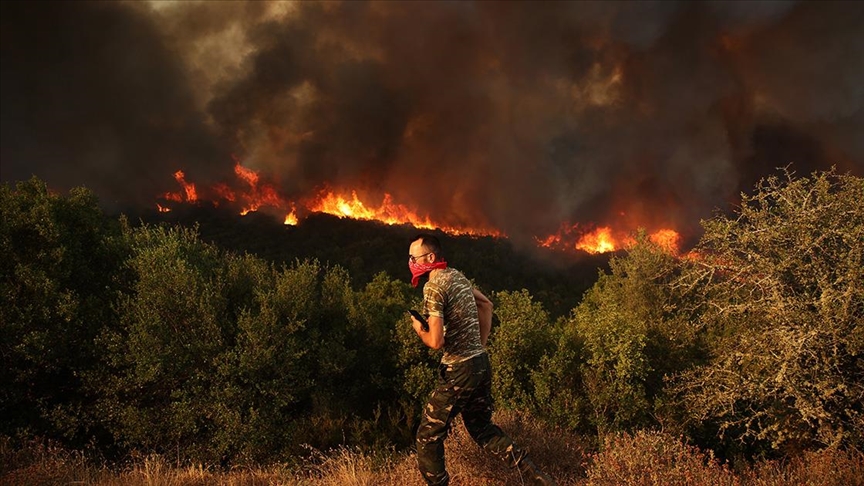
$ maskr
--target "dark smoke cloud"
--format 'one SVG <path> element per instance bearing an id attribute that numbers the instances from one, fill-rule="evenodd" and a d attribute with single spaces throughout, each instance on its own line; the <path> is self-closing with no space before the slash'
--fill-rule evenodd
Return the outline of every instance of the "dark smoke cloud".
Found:
<path id="1" fill-rule="evenodd" d="M 323 184 L 355 187 L 379 198 L 384 192 L 450 223 L 492 225 L 521 240 L 554 232 L 563 221 L 674 226 L 691 235 L 715 207 L 725 208 L 760 178 L 788 165 L 802 174 L 836 165 L 843 172 L 864 173 L 864 4 L 855 2 L 337 2 L 26 3 L 2 3 L 2 179 L 23 179 L 34 173 L 58 186 L 86 184 L 107 198 L 150 203 L 155 195 L 175 188 L 170 174 L 182 167 L 193 181 L 216 181 L 230 177 L 233 153 L 250 167 L 278 182 L 287 198 L 302 198 Z"/>
<path id="2" fill-rule="evenodd" d="M 218 139 L 203 123 L 203 114 L 195 108 L 183 66 L 162 41 L 153 22 L 121 4 L 70 2 L 47 3 L 39 2 L 20 3 L 2 2 L 2 145 L 0 158 L 3 181 L 26 179 L 34 174 L 60 188 L 82 185 L 90 187 L 108 201 L 148 203 L 171 181 L 172 174 L 181 165 L 191 172 L 209 170 L 221 159 L 231 159 L 218 148 Z"/>

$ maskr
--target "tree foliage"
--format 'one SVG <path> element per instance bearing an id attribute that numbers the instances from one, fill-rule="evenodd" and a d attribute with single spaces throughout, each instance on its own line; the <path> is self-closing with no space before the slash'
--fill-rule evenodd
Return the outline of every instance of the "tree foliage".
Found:
<path id="1" fill-rule="evenodd" d="M 497 399 L 505 405 L 514 408 L 530 408 L 534 407 L 534 385 L 531 375 L 553 344 L 556 333 L 551 329 L 548 314 L 539 303 L 534 302 L 528 290 L 517 292 L 502 291 L 495 295 L 495 312 L 500 322 L 489 342 L 491 363 L 493 371 L 493 389 Z"/>
<path id="2" fill-rule="evenodd" d="M 34 178 L 18 184 L 14 190 L 5 184 L 0 189 L 0 324 L 0 413 L 3 417 L 3 430 L 8 433 L 25 430 L 34 433 L 56 432 L 76 443 L 83 442 L 88 432 L 88 416 L 93 398 L 84 391 L 81 376 L 95 364 L 101 352 L 93 343 L 102 326 L 111 326 L 116 317 L 111 310 L 116 294 L 125 284 L 124 275 L 119 269 L 127 250 L 120 237 L 119 225 L 105 218 L 93 193 L 83 188 L 73 189 L 67 197 L 51 193 L 44 182 Z"/>
<path id="3" fill-rule="evenodd" d="M 676 386 L 694 419 L 714 421 L 730 439 L 763 442 L 775 448 L 791 449 L 861 443 L 864 430 L 864 361 L 861 357 L 864 343 L 864 179 L 829 171 L 797 180 L 791 172 L 762 181 L 751 196 L 743 195 L 741 205 L 732 217 L 718 216 L 704 223 L 705 233 L 682 280 L 700 293 L 705 305 L 699 321 L 710 337 L 710 363 L 684 373 Z"/>
<path id="4" fill-rule="evenodd" d="M 92 381 L 103 397 L 100 412 L 109 422 L 116 437 L 128 447 L 181 449 L 191 456 L 220 460 L 242 457 L 254 461 L 298 453 L 304 443 L 319 447 L 335 445 L 352 433 L 369 435 L 368 423 L 395 395 L 395 345 L 391 334 L 406 308 L 404 289 L 380 276 L 359 293 L 352 290 L 348 273 L 340 267 L 326 267 L 315 261 L 302 261 L 279 269 L 253 256 L 224 253 L 200 240 L 193 230 L 144 226 L 126 231 L 134 252 L 127 265 L 138 278 L 130 293 L 123 296 L 118 307 L 122 326 L 104 333 L 102 339 L 108 349 L 106 370 Z"/>
<path id="5" fill-rule="evenodd" d="M 434 384 L 439 353 L 423 346 L 412 329 L 406 310 L 419 305 L 419 292 L 383 271 L 356 281 L 373 267 L 358 241 L 342 266 L 310 257 L 288 261 L 229 251 L 203 240 L 196 228 L 117 221 L 103 214 L 94 195 L 82 188 L 61 197 L 36 179 L 0 189 L 0 366 L 0 435 L 45 436 L 76 445 L 90 443 L 104 452 L 159 451 L 198 461 L 226 463 L 285 460 L 311 446 L 410 444 L 420 409 Z M 658 426 L 686 434 L 699 445 L 756 452 L 773 449 L 785 452 L 841 445 L 861 447 L 864 427 L 864 329 L 864 180 L 830 171 L 799 179 L 788 173 L 762 181 L 731 216 L 719 215 L 703 223 L 705 234 L 692 253 L 674 256 L 639 234 L 633 247 L 616 255 L 583 296 L 581 283 L 569 289 L 575 295 L 560 299 L 564 279 L 555 278 L 551 294 L 538 271 L 537 289 L 488 289 L 496 308 L 489 344 L 496 398 L 500 406 L 528 410 L 538 417 L 596 437 L 608 432 Z M 482 239 L 467 254 L 483 260 L 486 281 L 494 281 L 508 260 L 490 240 Z M 543 302 L 579 301 L 568 315 L 548 311 Z M 387 242 L 383 259 L 404 261 L 404 252 Z M 341 250 L 323 237 L 315 243 L 335 255 Z M 520 283 L 515 278 L 499 282 L 508 286 Z"/>
<path id="6" fill-rule="evenodd" d="M 654 416 L 658 402 L 663 393 L 663 377 L 692 365 L 698 354 L 698 335 L 687 322 L 689 302 L 672 284 L 678 274 L 678 259 L 640 234 L 628 253 L 610 260 L 610 273 L 601 273 L 598 280 L 564 323 L 556 351 L 548 357 L 533 376 L 545 404 L 544 413 L 584 430 L 627 430 L 656 423 Z"/>

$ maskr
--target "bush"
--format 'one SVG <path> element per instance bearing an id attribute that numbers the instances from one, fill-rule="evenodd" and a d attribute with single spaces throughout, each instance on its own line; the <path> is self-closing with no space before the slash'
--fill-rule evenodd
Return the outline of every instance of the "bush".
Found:
<path id="1" fill-rule="evenodd" d="M 249 462 L 278 459 L 305 452 L 303 444 L 326 448 L 345 442 L 381 442 L 402 434 L 396 425 L 381 426 L 383 421 L 395 422 L 404 415 L 404 404 L 394 404 L 399 388 L 395 359 L 398 353 L 392 335 L 407 308 L 405 286 L 380 275 L 361 292 L 353 291 L 348 273 L 340 267 L 325 267 L 315 261 L 304 261 L 278 270 L 254 256 L 224 253 L 200 240 L 194 230 L 145 226 L 125 230 L 133 251 L 127 266 L 138 279 L 117 306 L 121 327 L 104 332 L 100 339 L 107 351 L 104 368 L 91 374 L 91 385 L 102 396 L 98 412 L 123 447 L 177 453 L 184 457 L 210 461 Z"/>
<path id="2" fill-rule="evenodd" d="M 494 311 L 500 323 L 489 337 L 489 349 L 493 375 L 493 392 L 497 401 L 505 407 L 528 409 L 534 408 L 534 385 L 532 379 L 532 373 L 553 346 L 556 333 L 547 313 L 539 303 L 534 302 L 528 291 L 523 289 L 520 293 L 503 291 L 494 295 L 495 303 Z"/>
<path id="3" fill-rule="evenodd" d="M 771 486 L 783 484 L 794 485 L 833 486 L 864 486 L 864 477 L 861 473 L 864 469 L 864 454 L 856 450 L 844 450 L 830 448 L 818 451 L 805 451 L 800 455 L 780 460 L 772 460 L 755 463 L 745 468 L 740 474 L 745 484 L 756 486 Z"/>
<path id="4" fill-rule="evenodd" d="M 106 329 L 99 341 L 105 348 L 105 368 L 89 376 L 92 388 L 102 396 L 98 412 L 121 444 L 155 449 L 176 448 L 193 450 L 202 446 L 201 435 L 206 428 L 212 431 L 212 420 L 207 420 L 212 399 L 211 392 L 216 386 L 216 364 L 234 334 L 233 324 L 227 317 L 224 280 L 225 268 L 221 255 L 216 248 L 202 243 L 193 231 L 146 227 L 134 230 L 126 227 L 126 236 L 133 251 L 126 268 L 137 277 L 129 292 L 122 296 L 116 308 L 121 322 L 118 328 Z"/>
<path id="5" fill-rule="evenodd" d="M 305 259 L 279 268 L 255 256 L 227 253 L 202 241 L 195 230 L 142 225 L 138 229 L 106 219 L 91 193 L 80 188 L 58 197 L 36 179 L 0 190 L 0 271 L 0 364 L 5 368 L 0 383 L 0 435 L 62 439 L 66 445 L 94 444 L 104 452 L 155 451 L 186 459 L 228 463 L 283 460 L 294 454 L 341 445 L 409 444 L 422 405 L 433 385 L 439 353 L 421 345 L 405 311 L 419 300 L 408 284 L 379 273 L 366 285 L 353 285 L 348 270 Z M 798 180 L 791 176 L 764 180 L 731 218 L 720 215 L 704 224 L 706 232 L 693 254 L 678 259 L 639 235 L 635 246 L 616 258 L 569 316 L 554 321 L 528 291 L 492 293 L 498 321 L 489 340 L 496 397 L 506 408 L 520 409 L 594 437 L 659 425 L 723 453 L 796 453 L 805 449 L 861 447 L 864 427 L 864 328 L 864 180 L 829 172 Z"/>
<path id="6" fill-rule="evenodd" d="M 112 307 L 118 293 L 126 284 L 120 269 L 128 249 L 120 236 L 120 226 L 105 218 L 93 193 L 83 188 L 73 189 L 67 196 L 50 193 L 45 184 L 35 178 L 18 184 L 15 190 L 6 185 L 0 187 L 0 297 L 0 386 L 0 433 L 26 432 L 83 444 L 102 433 L 90 413 L 95 398 L 83 386 L 81 376 L 97 365 L 101 351 L 93 342 L 103 328 L 117 325 Z"/>
<path id="7" fill-rule="evenodd" d="M 693 365 L 700 355 L 699 332 L 687 322 L 693 306 L 675 283 L 679 276 L 679 260 L 641 234 L 625 255 L 613 257 L 610 263 L 610 273 L 601 273 L 597 282 L 586 294 L 582 302 L 560 326 L 560 334 L 555 351 L 545 358 L 533 374 L 541 414 L 579 430 L 590 431 L 632 430 L 638 427 L 654 424 L 657 410 L 664 397 L 664 377 Z"/>
<path id="8" fill-rule="evenodd" d="M 585 432 L 592 432 L 591 411 L 591 403 L 584 384 L 583 371 L 586 364 L 585 342 L 574 326 L 563 323 L 557 326 L 561 333 L 554 348 L 542 358 L 537 367 L 532 371 L 531 376 L 534 387 L 536 406 L 535 411 L 539 417 L 546 419 L 551 423 L 559 424 L 570 429 Z"/>
<path id="9" fill-rule="evenodd" d="M 753 196 L 743 195 L 741 206 L 732 217 L 720 216 L 703 223 L 705 233 L 681 279 L 699 292 L 704 305 L 699 324 L 705 327 L 712 362 L 684 373 L 674 386 L 693 421 L 714 423 L 726 440 L 766 446 L 790 453 L 807 448 L 844 445 L 861 446 L 864 429 L 864 359 L 864 180 L 830 171 L 795 180 L 791 173 L 761 181 Z"/>

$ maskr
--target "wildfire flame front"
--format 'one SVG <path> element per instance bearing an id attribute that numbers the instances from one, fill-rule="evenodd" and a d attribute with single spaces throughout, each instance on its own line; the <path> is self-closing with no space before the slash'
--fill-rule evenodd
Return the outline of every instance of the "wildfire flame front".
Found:
<path id="1" fill-rule="evenodd" d="M 493 228 L 454 226 L 437 222 L 427 215 L 421 215 L 406 205 L 395 202 L 390 194 L 385 193 L 381 202 L 377 206 L 363 200 L 356 190 L 341 190 L 326 188 L 319 190 L 316 195 L 302 202 L 285 200 L 275 185 L 262 181 L 260 175 L 253 170 L 243 166 L 235 159 L 235 175 L 247 187 L 243 192 L 232 190 L 227 183 L 217 183 L 203 192 L 214 195 L 210 202 L 215 206 L 227 202 L 239 206 L 239 214 L 244 215 L 265 208 L 275 211 L 284 211 L 284 225 L 298 225 L 304 215 L 317 212 L 344 218 L 378 221 L 389 225 L 408 224 L 421 229 L 439 229 L 450 234 L 478 236 L 507 237 L 504 233 Z M 576 224 L 563 224 L 557 233 L 541 237 L 534 237 L 538 246 L 565 251 L 582 251 L 594 254 L 616 251 L 631 245 L 634 241 L 629 232 L 635 229 L 615 230 L 610 226 L 603 226 L 592 229 Z M 167 203 L 195 203 L 200 202 L 195 184 L 188 182 L 183 171 L 179 169 L 173 176 L 181 186 L 183 192 L 170 192 L 162 195 L 163 203 L 157 203 L 157 209 L 161 212 L 167 212 L 171 210 Z M 674 229 L 662 228 L 649 234 L 649 239 L 659 246 L 674 254 L 679 252 L 680 236 Z"/>

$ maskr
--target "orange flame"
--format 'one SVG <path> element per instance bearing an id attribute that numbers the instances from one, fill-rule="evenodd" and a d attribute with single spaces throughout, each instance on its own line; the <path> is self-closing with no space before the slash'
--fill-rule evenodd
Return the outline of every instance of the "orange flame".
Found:
<path id="1" fill-rule="evenodd" d="M 181 185 L 183 192 L 172 192 L 166 193 L 161 197 L 167 201 L 182 202 L 185 200 L 187 202 L 194 202 L 198 200 L 197 191 L 195 185 L 186 182 L 184 173 L 181 169 L 174 173 L 175 180 Z M 164 207 L 159 207 L 160 212 L 169 212 L 167 211 L 163 211 Z"/>
<path id="2" fill-rule="evenodd" d="M 590 231 L 580 231 L 579 225 L 568 226 L 565 223 L 557 233 L 543 238 L 535 238 L 538 245 L 546 248 L 566 250 L 573 249 L 580 250 L 594 254 L 610 252 L 626 248 L 636 243 L 634 239 L 628 232 L 615 231 L 609 226 L 599 227 Z M 650 241 L 672 254 L 678 255 L 680 240 L 680 235 L 672 229 L 662 229 L 648 235 Z"/>
<path id="3" fill-rule="evenodd" d="M 237 199 L 234 193 L 227 184 L 223 183 L 219 183 L 213 186 L 214 192 L 222 199 L 231 202 L 233 202 Z"/>
<path id="4" fill-rule="evenodd" d="M 226 183 L 216 183 L 203 191 L 215 206 L 227 202 L 239 207 L 239 214 L 244 215 L 265 208 L 284 212 L 284 225 L 299 225 L 301 216 L 313 212 L 325 213 L 342 218 L 378 221 L 389 225 L 408 224 L 420 229 L 439 229 L 450 234 L 480 236 L 507 237 L 503 232 L 490 228 L 446 225 L 432 219 L 403 204 L 395 202 L 390 194 L 384 193 L 380 204 L 370 203 L 369 199 L 362 199 L 356 190 L 342 192 L 327 188 L 322 189 L 313 197 L 303 201 L 289 201 L 283 198 L 275 186 L 263 180 L 257 172 L 243 166 L 235 159 L 234 175 L 246 186 L 245 190 L 234 190 Z M 557 233 L 541 238 L 534 238 L 539 246 L 564 250 L 579 250 L 594 254 L 615 251 L 632 244 L 634 239 L 625 232 L 613 230 L 610 225 L 587 230 L 578 225 L 563 224 Z M 173 176 L 180 185 L 183 192 L 167 192 L 162 197 L 163 201 L 179 203 L 200 201 L 195 184 L 187 182 L 183 170 L 178 170 Z M 651 241 L 673 254 L 677 254 L 681 236 L 672 229 L 662 229 L 648 235 Z M 159 212 L 167 212 L 172 209 L 166 204 L 156 204 Z"/>
<path id="5" fill-rule="evenodd" d="M 393 202 L 391 194 L 385 193 L 382 202 L 377 207 L 373 207 L 363 202 L 354 190 L 349 197 L 336 194 L 330 190 L 325 189 L 320 192 L 317 198 L 306 205 L 309 211 L 329 214 L 343 218 L 349 218 L 363 220 L 375 220 L 389 225 L 408 224 L 421 229 L 439 229 L 452 234 L 503 237 L 502 233 L 495 230 L 485 228 L 447 225 L 435 222 L 428 216 L 422 216 L 405 205 Z"/>
<path id="6" fill-rule="evenodd" d="M 583 235 L 575 245 L 575 248 L 581 250 L 591 253 L 602 253 L 614 251 L 618 248 L 613 237 L 611 228 L 607 227 L 601 227 L 593 232 Z"/>
<path id="7" fill-rule="evenodd" d="M 649 235 L 649 240 L 660 247 L 672 254 L 676 256 L 679 252 L 681 238 L 680 236 L 676 231 L 669 229 L 662 229 Z"/>
<path id="8" fill-rule="evenodd" d="M 243 215 L 257 211 L 262 207 L 271 207 L 280 209 L 284 209 L 288 207 L 286 203 L 278 194 L 277 190 L 271 184 L 263 184 L 259 185 L 259 178 L 258 174 L 250 169 L 243 167 L 239 162 L 235 161 L 235 174 L 249 186 L 249 192 L 242 195 L 245 203 L 240 215 Z"/>
<path id="9" fill-rule="evenodd" d="M 335 192 L 329 189 L 323 189 L 317 195 L 301 205 L 304 213 L 320 212 L 337 216 L 363 220 L 374 220 L 389 224 L 410 224 L 418 228 L 431 229 L 438 228 L 449 233 L 479 236 L 504 236 L 500 232 L 488 229 L 457 226 L 449 226 L 436 223 L 428 216 L 422 216 L 405 205 L 394 202 L 390 194 L 385 193 L 380 204 L 374 205 L 361 199 L 355 191 L 351 191 L 349 196 Z M 296 203 L 287 201 L 279 195 L 278 190 L 271 184 L 262 181 L 258 173 L 243 166 L 235 159 L 234 175 L 248 187 L 242 191 L 235 191 L 227 183 L 218 183 L 204 191 L 214 197 L 212 203 L 216 206 L 225 201 L 241 206 L 239 212 L 242 216 L 265 208 L 288 211 L 283 220 L 285 225 L 295 225 L 300 223 Z M 167 193 L 162 196 L 165 201 L 180 202 L 195 202 L 199 200 L 195 186 L 186 181 L 183 171 L 176 171 L 175 178 L 184 189 L 184 193 Z M 168 206 L 157 205 L 157 209 Z"/>
<path id="10" fill-rule="evenodd" d="M 352 191 L 350 198 L 337 195 L 330 191 L 321 191 L 318 200 L 311 203 L 307 209 L 314 212 L 321 212 L 341 217 L 364 220 L 376 220 L 391 225 L 408 223 L 418 228 L 435 229 L 436 225 L 432 223 L 428 217 L 424 218 L 419 216 L 403 205 L 393 203 L 391 195 L 385 193 L 382 203 L 376 208 L 369 207 L 359 199 L 356 191 Z"/>
<path id="11" fill-rule="evenodd" d="M 191 183 L 187 183 L 185 180 L 185 175 L 183 171 L 179 170 L 173 174 L 177 182 L 181 184 L 185 192 L 186 197 L 186 201 L 192 202 L 197 201 L 198 197 L 195 185 Z"/>

